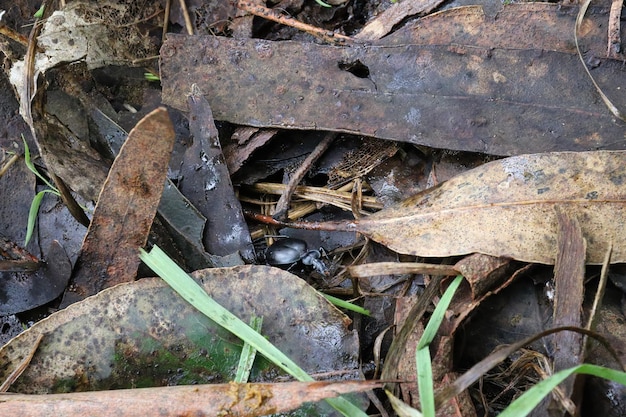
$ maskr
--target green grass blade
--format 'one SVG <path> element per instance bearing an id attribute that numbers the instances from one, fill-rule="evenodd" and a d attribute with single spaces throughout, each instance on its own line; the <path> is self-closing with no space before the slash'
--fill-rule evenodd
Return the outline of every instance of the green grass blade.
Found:
<path id="1" fill-rule="evenodd" d="M 560 371 L 556 373 L 549 378 L 538 383 L 510 404 L 498 417 L 522 417 L 528 415 L 541 401 L 546 396 L 557 386 L 568 377 L 575 373 L 579 373 L 591 375 L 611 380 L 626 386 L 626 373 L 603 367 L 589 364 L 583 364 L 578 366 Z"/>
<path id="2" fill-rule="evenodd" d="M 371 316 L 370 311 L 347 301 L 338 298 L 327 294 L 322 294 L 326 299 L 334 305 L 338 307 L 342 308 L 367 316 Z"/>
<path id="3" fill-rule="evenodd" d="M 44 4 L 42 4 L 38 10 L 33 16 L 33 17 L 38 18 L 42 18 L 44 13 L 45 7 L 45 1 Z"/>
<path id="4" fill-rule="evenodd" d="M 55 193 L 51 190 L 45 189 L 36 194 L 31 203 L 28 216 L 26 237 L 25 238 L 24 246 L 27 246 L 32 237 L 34 230 L 35 225 L 42 199 L 46 193 Z"/>
<path id="5" fill-rule="evenodd" d="M 160 81 L 160 80 L 159 76 L 150 72 L 146 72 L 145 71 L 144 76 L 147 81 L 154 81 L 152 82 Z"/>
<path id="6" fill-rule="evenodd" d="M 458 275 L 449 286 L 444 293 L 430 318 L 417 347 L 418 350 L 425 347 L 432 342 L 443 319 L 454 294 L 464 278 L 460 275 Z"/>
<path id="7" fill-rule="evenodd" d="M 415 356 L 416 362 L 418 389 L 422 412 L 425 417 L 435 417 L 435 404 L 434 395 L 433 376 L 429 345 L 435 337 L 436 333 L 442 322 L 446 311 L 458 287 L 464 278 L 459 274 L 445 291 L 427 324 L 423 334 L 418 343 Z"/>
<path id="8" fill-rule="evenodd" d="M 416 351 L 416 359 L 417 373 L 418 389 L 421 407 L 421 411 L 425 417 L 435 417 L 435 403 L 434 396 L 433 375 L 431 363 L 430 351 L 428 346 Z"/>
<path id="9" fill-rule="evenodd" d="M 262 336 L 214 300 L 184 271 L 163 252 L 158 246 L 154 246 L 150 253 L 140 248 L 140 259 L 165 281 L 184 299 L 205 315 L 244 341 L 248 343 L 269 360 L 299 381 L 311 381 L 315 380 L 303 370 L 299 366 Z M 343 397 L 326 399 L 331 406 L 346 416 L 368 416 L 364 412 Z"/>
<path id="10" fill-rule="evenodd" d="M 256 350 L 249 343 L 245 342 L 240 356 L 240 360 L 238 364 L 235 377 L 233 382 L 240 383 L 244 383 L 248 382 L 250 374 L 256 355 Z M 263 317 L 252 316 L 250 320 L 250 327 L 260 334 L 261 332 Z"/>
<path id="11" fill-rule="evenodd" d="M 332 7 L 330 4 L 328 4 L 321 0 L 315 0 L 316 2 L 317 3 L 322 6 L 325 7 L 329 8 Z"/>
<path id="12" fill-rule="evenodd" d="M 25 139 L 22 134 L 24 146 L 24 154 L 25 162 L 30 171 L 32 172 L 52 190 L 57 195 L 61 195 L 57 188 L 53 185 L 44 177 L 40 174 L 32 161 L 29 148 Z"/>

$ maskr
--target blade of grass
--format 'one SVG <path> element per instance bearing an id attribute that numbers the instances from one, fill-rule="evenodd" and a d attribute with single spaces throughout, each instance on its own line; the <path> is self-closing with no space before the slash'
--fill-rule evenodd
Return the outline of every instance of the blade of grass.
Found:
<path id="1" fill-rule="evenodd" d="M 33 199 L 29 211 L 27 225 L 27 230 L 25 239 L 24 246 L 27 246 L 29 242 L 32 237 L 33 232 L 41 202 L 45 194 L 48 193 L 57 194 L 52 190 L 46 189 L 37 193 Z"/>
<path id="2" fill-rule="evenodd" d="M 435 417 L 435 411 L 434 388 L 432 367 L 429 347 L 427 346 L 416 351 L 417 377 L 419 398 L 422 412 L 425 417 Z"/>
<path id="3" fill-rule="evenodd" d="M 503 412 L 499 414 L 499 417 L 520 417 L 528 415 L 541 401 L 546 396 L 558 385 L 569 376 L 575 373 L 579 373 L 591 375 L 611 380 L 626 386 L 626 373 L 611 369 L 589 364 L 583 364 L 578 366 L 560 371 L 556 373 L 549 378 L 538 383 L 510 404 Z"/>
<path id="4" fill-rule="evenodd" d="M 328 4 L 321 0 L 315 0 L 316 2 L 317 3 L 322 6 L 328 8 L 333 7 L 329 4 Z"/>
<path id="5" fill-rule="evenodd" d="M 260 334 L 255 331 L 229 311 L 216 302 L 184 271 L 163 252 L 157 245 L 149 253 L 140 248 L 140 259 L 163 279 L 184 299 L 205 315 L 252 346 L 269 360 L 300 381 L 313 381 L 314 379 Z M 332 407 L 346 416 L 368 416 L 364 412 L 343 397 L 326 399 Z"/>
<path id="6" fill-rule="evenodd" d="M 464 278 L 459 274 L 448 287 L 441 298 L 427 324 L 423 334 L 418 343 L 417 349 L 421 349 L 431 343 L 435 336 L 443 320 L 446 311 L 458 287 Z"/>
<path id="7" fill-rule="evenodd" d="M 25 162 L 30 171 L 32 172 L 52 190 L 55 194 L 60 196 L 60 194 L 56 187 L 52 184 L 44 177 L 40 174 L 32 161 L 29 148 L 25 139 L 22 134 L 24 146 L 24 154 Z"/>
<path id="8" fill-rule="evenodd" d="M 239 383 L 244 383 L 248 381 L 253 364 L 256 357 L 256 350 L 249 343 L 245 342 L 243 346 L 236 372 L 234 382 Z M 261 332 L 263 317 L 258 317 L 253 315 L 250 320 L 250 327 L 258 333 Z"/>
<path id="9" fill-rule="evenodd" d="M 322 294 L 326 299 L 334 305 L 338 307 L 358 313 L 363 315 L 370 316 L 370 311 L 347 301 L 343 300 L 327 294 Z"/>
<path id="10" fill-rule="evenodd" d="M 419 397 L 423 415 L 427 417 L 435 417 L 435 406 L 433 376 L 429 346 L 442 322 L 446 311 L 458 287 L 462 281 L 463 277 L 459 274 L 448 287 L 441 298 L 427 324 L 423 334 L 418 343 L 416 350 L 416 360 L 417 376 Z"/>

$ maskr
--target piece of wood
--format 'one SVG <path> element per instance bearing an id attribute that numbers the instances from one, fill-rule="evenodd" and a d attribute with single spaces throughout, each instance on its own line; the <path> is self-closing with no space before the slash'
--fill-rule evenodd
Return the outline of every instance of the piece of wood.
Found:
<path id="1" fill-rule="evenodd" d="M 582 327 L 582 306 L 584 299 L 585 260 L 586 242 L 583 236 L 581 226 L 577 218 L 563 211 L 557 206 L 556 213 L 558 225 L 558 233 L 557 237 L 558 249 L 554 271 L 555 295 L 553 309 L 553 327 L 569 326 L 576 327 Z M 582 354 L 583 350 L 583 334 L 571 332 L 559 332 L 552 337 L 553 357 L 553 370 L 556 372 L 579 365 L 583 362 Z M 573 375 L 560 385 L 567 400 L 562 403 L 571 415 L 575 415 L 575 406 L 569 399 L 573 394 L 575 378 Z"/>
<path id="2" fill-rule="evenodd" d="M 50 415 L 82 416 L 87 415 L 101 415 L 127 417 L 154 415 L 197 415 L 216 416 L 220 415 L 237 416 L 261 416 L 296 409 L 306 402 L 317 401 L 352 392 L 360 392 L 380 387 L 382 383 L 375 381 L 342 381 L 338 382 L 294 382 L 274 384 L 227 384 L 176 386 L 164 387 L 41 395 L 0 394 L 0 414 L 4 417 L 22 417 Z"/>

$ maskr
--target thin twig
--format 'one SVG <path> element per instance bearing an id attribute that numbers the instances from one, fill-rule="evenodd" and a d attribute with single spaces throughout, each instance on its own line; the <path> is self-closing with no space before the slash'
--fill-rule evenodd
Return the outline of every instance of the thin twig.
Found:
<path id="1" fill-rule="evenodd" d="M 311 167 L 328 148 L 338 134 L 330 131 L 307 157 L 293 174 L 286 189 L 285 189 L 277 203 L 273 217 L 277 219 L 286 219 L 286 215 L 289 207 L 289 203 L 294 192 L 299 183 L 304 177 Z"/>
<path id="2" fill-rule="evenodd" d="M 166 1 L 163 24 L 162 33 L 162 42 L 165 42 L 166 35 L 168 28 L 169 19 L 171 10 L 171 4 L 172 0 L 166 0 Z"/>
<path id="3" fill-rule="evenodd" d="M 238 8 L 254 15 L 300 30 L 322 39 L 327 42 L 335 44 L 344 44 L 350 42 L 354 42 L 352 38 L 342 35 L 310 25 L 304 23 L 296 20 L 273 9 L 267 8 L 261 5 L 256 4 L 252 1 L 248 0 L 240 0 L 237 4 Z"/>
<path id="4" fill-rule="evenodd" d="M 7 162 L 0 168 L 0 177 L 2 177 L 15 162 L 20 158 L 20 154 L 15 153 L 15 154 L 11 156 Z"/>
<path id="5" fill-rule="evenodd" d="M 353 189 L 353 183 L 350 183 L 338 190 L 321 187 L 305 186 L 298 186 L 295 188 L 294 195 L 302 198 L 302 199 L 336 206 L 348 211 L 351 210 L 352 192 L 345 189 Z M 285 191 L 288 185 L 275 183 L 257 183 L 248 188 L 252 191 L 269 194 L 282 195 Z M 363 196 L 361 203 L 363 207 L 368 209 L 379 210 L 383 208 L 383 204 L 378 201 L 374 196 Z M 255 202 L 249 199 L 245 200 L 260 205 L 260 202 Z M 245 198 L 241 197 L 242 201 Z"/>
<path id="6" fill-rule="evenodd" d="M 25 46 L 29 45 L 28 44 L 28 38 L 23 35 L 20 34 L 5 25 L 0 25 L 0 35 L 2 35 Z"/>
<path id="7" fill-rule="evenodd" d="M 613 0 L 611 6 L 608 24 L 608 38 L 607 55 L 609 58 L 620 59 L 621 45 L 621 13 L 623 5 L 623 0 Z"/>
<path id="8" fill-rule="evenodd" d="M 179 0 L 181 7 L 184 19 L 187 32 L 190 36 L 194 34 L 193 27 L 189 14 L 188 9 L 186 4 L 186 0 Z"/>

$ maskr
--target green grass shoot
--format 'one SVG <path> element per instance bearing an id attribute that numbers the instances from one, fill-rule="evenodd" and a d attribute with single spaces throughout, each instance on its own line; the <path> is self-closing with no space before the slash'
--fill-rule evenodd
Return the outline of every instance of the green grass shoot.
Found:
<path id="1" fill-rule="evenodd" d="M 299 381 L 313 381 L 314 379 L 310 376 L 293 361 L 261 335 L 210 297 L 197 283 L 159 248 L 155 245 L 150 252 L 140 249 L 140 259 L 170 285 L 180 296 L 205 315 L 241 339 L 244 343 L 248 343 L 269 360 Z M 345 416 L 364 417 L 368 415 L 342 396 L 335 398 L 330 398 L 326 400 L 330 405 Z"/>
<path id="2" fill-rule="evenodd" d="M 156 82 L 160 81 L 160 77 L 157 75 L 151 72 L 145 72 L 144 74 L 144 78 L 148 81 Z"/>
<path id="3" fill-rule="evenodd" d="M 256 357 L 256 349 L 245 341 L 244 343 L 235 375 L 234 382 L 239 383 L 246 383 L 248 381 L 253 364 Z M 263 318 L 253 315 L 250 320 L 250 327 L 258 333 L 261 333 Z"/>
<path id="4" fill-rule="evenodd" d="M 371 316 L 370 311 L 359 306 L 349 302 L 327 294 L 322 294 L 327 300 L 337 307 L 343 308 L 366 316 Z"/>
<path id="5" fill-rule="evenodd" d="M 435 336 L 448 308 L 453 296 L 463 279 L 462 275 L 458 275 L 448 287 L 441 298 L 426 326 L 416 349 L 416 361 L 418 389 L 422 409 L 421 411 L 425 417 L 435 417 L 435 404 L 434 395 L 433 376 L 429 346 Z"/>
<path id="6" fill-rule="evenodd" d="M 33 15 L 34 18 L 38 18 L 38 19 L 43 17 L 45 8 L 45 1 L 40 7 L 37 12 Z"/>
<path id="7" fill-rule="evenodd" d="M 542 400 L 546 396 L 558 385 L 568 377 L 574 373 L 592 375 L 613 381 L 626 386 L 626 373 L 596 365 L 587 364 L 583 364 L 557 372 L 550 377 L 538 383 L 531 388 L 511 403 L 503 412 L 499 414 L 499 417 L 522 417 L 528 415 Z"/>
<path id="8" fill-rule="evenodd" d="M 42 200 L 46 193 L 51 193 L 57 196 L 61 196 L 59 190 L 47 180 L 44 176 L 40 174 L 32 161 L 29 148 L 26 141 L 22 135 L 24 146 L 24 155 L 25 163 L 30 171 L 34 173 L 38 178 L 46 184 L 49 188 L 38 192 L 31 203 L 28 216 L 26 237 L 25 238 L 24 246 L 27 246 L 33 234 L 36 220 Z"/>

